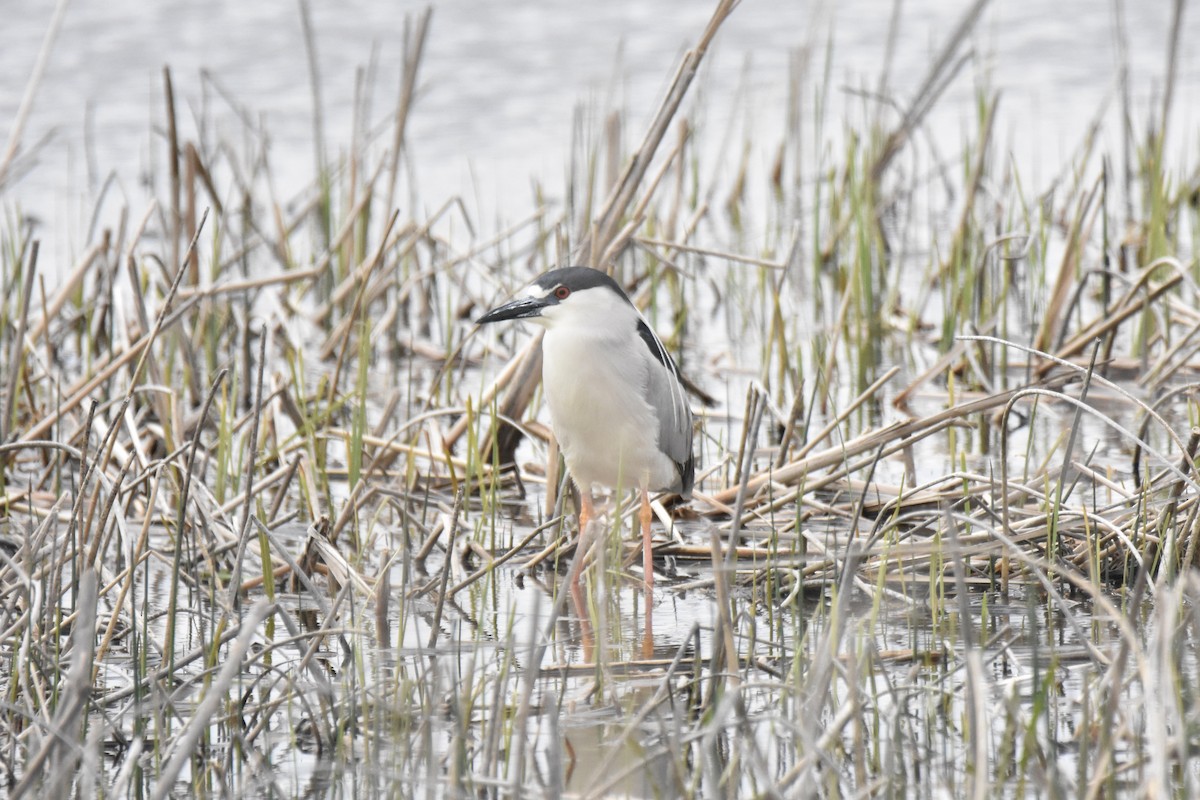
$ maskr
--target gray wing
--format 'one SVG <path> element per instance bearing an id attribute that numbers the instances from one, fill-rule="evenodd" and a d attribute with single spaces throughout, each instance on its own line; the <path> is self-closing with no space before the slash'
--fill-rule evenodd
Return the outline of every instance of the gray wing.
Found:
<path id="1" fill-rule="evenodd" d="M 692 415 L 680 380 L 677 366 L 664 346 L 645 321 L 639 317 L 638 332 L 653 358 L 666 369 L 651 369 L 647 388 L 647 400 L 656 411 L 659 424 L 658 445 L 675 463 L 678 474 L 678 481 L 674 486 L 664 487 L 678 492 L 686 499 L 690 497 L 694 480 L 693 427 Z"/>

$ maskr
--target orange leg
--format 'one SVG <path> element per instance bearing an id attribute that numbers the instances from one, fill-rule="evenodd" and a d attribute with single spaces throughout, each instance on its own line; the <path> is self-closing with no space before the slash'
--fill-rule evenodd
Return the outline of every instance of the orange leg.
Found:
<path id="1" fill-rule="evenodd" d="M 585 531 L 588 524 L 594 516 L 594 508 L 590 490 L 586 491 L 581 488 L 580 493 L 581 507 L 578 512 L 579 528 L 580 535 Z"/>
<path id="2" fill-rule="evenodd" d="M 589 525 L 595 516 L 593 503 L 590 491 L 586 491 L 580 488 L 580 508 L 578 513 L 579 523 L 579 531 L 577 539 L 577 558 L 585 557 L 581 550 L 586 547 L 591 540 L 585 537 Z M 580 567 L 576 572 L 571 589 L 573 595 L 582 596 L 580 581 L 583 569 L 586 565 L 581 562 Z"/>
<path id="3" fill-rule="evenodd" d="M 571 595 L 577 618 L 579 620 L 583 663 L 595 663 L 595 644 L 584 594 L 577 575 L 572 584 L 571 589 Z"/>
<path id="4" fill-rule="evenodd" d="M 641 493 L 642 500 L 640 518 L 642 530 L 643 546 L 643 560 L 645 587 L 648 594 L 653 589 L 654 579 L 651 534 L 651 526 L 652 514 L 648 492 L 644 488 Z"/>

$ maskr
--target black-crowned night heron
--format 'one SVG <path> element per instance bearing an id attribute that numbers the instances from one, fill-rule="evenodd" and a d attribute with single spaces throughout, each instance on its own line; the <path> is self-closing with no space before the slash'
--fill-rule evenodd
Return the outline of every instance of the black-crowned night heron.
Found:
<path id="1" fill-rule="evenodd" d="M 546 328 L 543 344 L 543 386 L 553 425 L 566 464 L 581 493 L 580 532 L 593 516 L 592 490 L 595 483 L 619 489 L 640 488 L 644 575 L 647 588 L 653 587 L 649 490 L 667 490 L 690 498 L 694 477 L 692 416 L 672 357 L 618 284 L 604 272 L 586 267 L 565 267 L 544 273 L 511 301 L 484 314 L 478 324 L 526 318 Z"/>

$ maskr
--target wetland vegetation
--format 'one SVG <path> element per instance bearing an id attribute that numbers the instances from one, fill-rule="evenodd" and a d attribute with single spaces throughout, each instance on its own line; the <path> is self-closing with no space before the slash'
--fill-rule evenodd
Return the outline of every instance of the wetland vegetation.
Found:
<path id="1" fill-rule="evenodd" d="M 888 95 L 886 76 L 842 117 L 826 113 L 836 87 L 827 66 L 796 58 L 781 126 L 721 125 L 696 88 L 733 3 L 722 2 L 667 81 L 660 107 L 580 116 L 562 191 L 535 186 L 524 208 L 484 221 L 466 196 L 419 197 L 406 176 L 405 126 L 422 109 L 422 52 L 438 31 L 436 12 L 409 19 L 399 97 L 379 116 L 364 84 L 351 140 L 326 144 L 316 116 L 314 174 L 301 196 L 276 197 L 264 132 L 249 113 L 236 138 L 207 127 L 171 69 L 163 71 L 156 203 L 129 209 L 103 190 L 72 265 L 51 271 L 39 256 L 42 231 L 18 211 L 31 145 L 7 149 L 0 170 L 0 688 L 0 778 L 11 797 L 612 797 L 1191 797 L 1200 791 L 1200 576 L 1200 404 L 1199 180 L 1171 126 L 1179 35 L 1163 43 L 1161 95 L 1150 109 L 1117 92 L 1123 150 L 1108 153 L 1089 135 L 1057 174 L 1037 186 L 1000 140 L 1005 107 L 970 44 L 986 2 L 965 7 L 911 98 Z M 540 401 L 537 340 L 528 329 L 478 330 L 471 320 L 533 276 L 568 262 L 611 269 L 678 359 L 696 411 L 697 493 L 690 504 L 656 500 L 657 587 L 646 602 L 628 499 L 610 498 L 605 539 L 587 553 L 582 603 L 563 592 L 576 552 L 573 501 Z M 925 126 L 948 85 L 975 81 L 975 101 L 957 148 L 945 151 Z"/>

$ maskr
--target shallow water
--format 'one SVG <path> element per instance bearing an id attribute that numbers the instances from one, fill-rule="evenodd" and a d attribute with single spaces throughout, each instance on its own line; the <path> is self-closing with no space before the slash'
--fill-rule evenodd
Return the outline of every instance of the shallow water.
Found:
<path id="1" fill-rule="evenodd" d="M 45 222 L 63 260 L 70 235 L 89 219 L 96 194 L 110 172 L 118 181 L 118 194 L 138 215 L 149 197 L 141 184 L 152 173 L 162 180 L 162 67 L 172 68 L 182 136 L 251 153 L 265 141 L 244 133 L 239 114 L 268 131 L 272 173 L 280 198 L 299 193 L 314 170 L 313 106 L 301 19 L 296 4 L 174 0 L 151 4 L 73 0 L 69 5 L 24 132 L 25 149 L 48 139 L 34 171 L 0 197 Z M 448 0 L 436 3 L 420 91 L 408 134 L 415 196 L 430 208 L 455 193 L 470 197 L 482 220 L 522 218 L 532 203 L 530 188 L 535 181 L 558 197 L 571 150 L 572 115 L 579 106 L 595 118 L 613 108 L 628 108 L 627 141 L 639 136 L 647 116 L 656 105 L 683 48 L 700 32 L 710 12 L 707 3 L 679 0 L 646 4 L 632 0 L 590 5 Z M 1114 122 L 1119 61 L 1114 6 L 1083 0 L 1055 3 L 1024 0 L 992 4 L 971 42 L 985 66 L 953 83 L 927 123 L 928 135 L 952 153 L 973 120 L 976 87 L 1002 93 L 1001 149 L 1012 153 L 1034 186 L 1048 182 L 1103 108 Z M 893 5 L 889 0 L 838 2 L 744 2 L 722 30 L 702 80 L 707 123 L 719 130 L 748 110 L 755 137 L 783 137 L 790 65 L 798 52 L 807 75 L 819 75 L 827 58 L 835 92 L 828 105 L 829 119 L 842 119 L 861 102 L 852 91 L 877 89 Z M 370 125 L 385 121 L 397 98 L 405 9 L 377 0 L 354 0 L 339 4 L 310 3 L 321 77 L 324 136 L 333 159 L 351 136 L 357 70 L 366 70 L 371 80 Z M 963 4 L 947 0 L 906 0 L 888 84 L 901 106 L 919 85 L 938 45 L 951 31 Z M 1170 14 L 1169 3 L 1126 3 L 1124 10 L 1131 102 L 1141 112 L 1160 103 Z M 44 0 L 6 17 L 0 42 L 0 121 L 10 130 L 54 6 Z M 1200 95 L 1200 52 L 1181 47 L 1173 122 L 1180 152 L 1193 152 Z M 1181 42 L 1200 37 L 1200 14 L 1184 13 Z M 1120 125 L 1108 124 L 1102 134 L 1106 151 L 1121 154 Z M 115 218 L 118 201 L 103 217 Z"/>
<path id="2" fill-rule="evenodd" d="M 400 520 L 380 513 L 364 572 L 376 574 L 384 551 L 406 555 L 392 567 L 387 641 L 373 629 L 372 608 L 353 609 L 354 649 L 329 636 L 316 660 L 350 710 L 344 741 L 317 743 L 306 737 L 308 707 L 299 702 L 262 735 L 271 763 L 246 781 L 247 792 L 349 796 L 517 792 L 532 785 L 555 792 L 708 795 L 729 788 L 721 774 L 736 774 L 730 791 L 757 792 L 796 775 L 866 791 L 883 779 L 891 791 L 922 797 L 960 796 L 972 773 L 973 737 L 981 726 L 997 789 L 1016 795 L 1023 784 L 1086 786 L 1089 754 L 1075 749 L 1078 732 L 1105 722 L 1088 702 L 1100 688 L 1088 644 L 1111 652 L 1120 641 L 1113 620 L 1084 597 L 1060 598 L 1029 585 L 1004 596 L 993 586 L 968 594 L 966 615 L 940 585 L 881 585 L 909 598 L 849 591 L 824 573 L 790 599 L 794 578 L 770 576 L 732 588 L 736 649 L 754 683 L 739 693 L 721 694 L 732 668 L 721 668 L 713 570 L 706 560 L 663 559 L 658 589 L 648 610 L 635 568 L 619 576 L 615 543 L 588 577 L 586 607 L 568 603 L 552 634 L 524 729 L 511 718 L 563 575 L 509 565 L 462 591 L 443 608 L 413 589 L 437 578 L 444 561 L 436 550 L 422 575 L 409 563 Z M 255 117 L 264 114 L 277 192 L 289 198 L 313 175 L 312 110 L 297 8 L 172 2 L 151 7 L 82 1 L 70 6 L 26 135 L 29 142 L 55 131 L 31 173 L 0 196 L 43 220 L 59 265 L 68 262 L 94 194 L 110 169 L 135 216 L 146 201 L 142 180 L 161 171 L 160 65 L 172 66 L 185 135 L 255 151 L 217 84 Z M 414 196 L 427 207 L 464 193 L 486 232 L 528 212 L 531 180 L 559 195 L 577 105 L 596 119 L 610 106 L 631 109 L 625 139 L 634 140 L 680 52 L 708 17 L 704 4 L 622 2 L 580 7 L 450 1 L 437 6 L 410 138 Z M 1047 184 L 1114 88 L 1113 9 L 1079 1 L 1047 10 L 1032 2 L 997 4 L 972 40 L 985 67 L 953 85 L 926 126 L 948 154 L 973 125 L 975 85 L 1003 91 L 1000 147 L 1013 153 L 1034 185 Z M 877 87 L 890 3 L 859 1 L 832 6 L 744 4 L 722 33 L 701 85 L 703 125 L 782 139 L 791 53 L 810 45 L 809 70 L 820 70 L 827 42 L 836 95 L 827 114 L 833 120 L 857 115 L 858 95 L 839 90 Z M 361 2 L 311 9 L 321 63 L 326 141 L 335 149 L 349 139 L 354 70 L 374 57 L 373 124 L 393 106 L 402 20 L 392 5 Z M 915 88 L 959 4 L 908 1 L 889 85 L 903 98 Z M 1132 101 L 1142 110 L 1159 99 L 1167 8 L 1162 4 L 1127 12 Z M 1031 429 L 1014 435 L 1014 468 L 1045 458 L 1074 416 L 1074 408 L 1045 403 Z M 691 340 L 685 355 L 706 376 L 704 353 L 729 351 L 726 364 L 754 363 L 751 336 L 739 342 L 738 320 L 726 316 Z M 0 68 L 9 76 L 27 72 L 49 9 L 0 27 Z M 710 451 L 736 441 L 748 372 L 730 368 L 716 393 L 724 405 L 706 425 Z M 1200 54 L 1184 47 L 1174 120 L 1175 152 L 1193 152 Z M 540 521 L 537 485 L 517 514 L 478 543 L 501 553 Z M 1125 463 L 1129 441 L 1087 416 L 1080 433 L 1100 463 Z M 916 481 L 946 475 L 972 446 L 950 453 L 932 442 L 915 448 Z M 191 593 L 177 645 L 181 653 L 194 648 L 215 599 Z M 139 590 L 153 608 L 163 607 L 172 587 L 168 569 L 155 563 Z M 826 548 L 843 553 L 851 532 L 822 518 L 803 527 Z M 1153 686 L 1137 685 L 1126 693 L 1134 728 L 1155 699 Z M 910 353 L 895 356 L 908 377 L 939 355 L 927 342 Z M 714 523 L 699 519 L 679 525 L 683 541 L 706 548 Z M 524 747 L 542 771 L 534 778 L 509 775 L 513 749 Z M 774 244 L 758 221 L 738 234 L 746 253 Z M 12 119 L 21 92 L 18 80 L 0 85 L 0 119 Z M 412 378 L 412 370 L 400 365 L 379 375 L 381 397 Z M 283 604 L 307 625 L 322 624 L 305 597 L 284 597 Z M 105 664 L 106 688 L 120 689 L 132 668 L 117 658 Z M 887 423 L 896 413 L 881 402 L 861 413 L 860 428 Z M 874 479 L 899 483 L 907 468 L 898 458 L 881 462 Z M 966 697 L 1007 712 L 972 724 Z M 1129 766 L 1135 786 L 1142 753 L 1119 751 L 1116 761 Z M 315 677 L 294 696 L 316 705 L 322 686 Z M 1089 403 L 1118 415 L 1123 408 L 1097 389 Z M 1200 18 L 1185 14 L 1184 43 L 1200 35 Z M 281 540 L 299 550 L 303 525 L 281 530 Z M 940 408 L 947 396 L 939 389 L 912 406 Z M 129 733 L 142 720 L 133 705 L 119 723 Z M 819 702 L 807 695 L 822 669 L 828 672 Z M 121 203 L 110 198 L 99 218 L 108 225 Z M 528 444 L 519 458 L 544 463 L 541 449 Z M 1104 129 L 1107 149 L 1122 150 L 1112 124 Z M 1148 603 L 1130 613 L 1150 620 L 1157 607 Z M 762 522 L 752 532 L 767 541 L 775 527 Z M 1179 671 L 1190 676 L 1197 668 L 1188 654 Z M 486 516 L 474 507 L 465 516 L 472 526 Z M 835 406 L 856 392 L 848 379 Z M 986 471 L 992 459 L 981 457 L 967 466 Z M 174 700 L 186 712 L 192 687 Z M 1197 778 L 1193 758 L 1179 771 Z"/>

